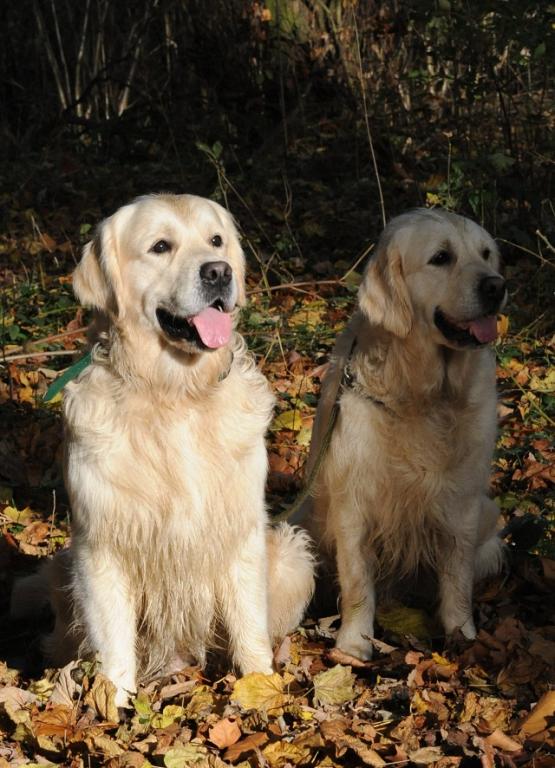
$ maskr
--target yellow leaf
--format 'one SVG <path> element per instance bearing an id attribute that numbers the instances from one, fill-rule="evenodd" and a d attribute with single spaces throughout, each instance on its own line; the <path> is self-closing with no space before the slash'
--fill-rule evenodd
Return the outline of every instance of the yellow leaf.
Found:
<path id="1" fill-rule="evenodd" d="M 310 757 L 310 750 L 284 741 L 271 743 L 263 749 L 263 754 L 271 768 L 282 768 L 287 765 L 291 764 L 296 765 Z"/>
<path id="2" fill-rule="evenodd" d="M 303 426 L 298 432 L 296 436 L 296 440 L 297 445 L 308 447 L 310 445 L 312 432 L 312 425 L 310 426 Z"/>
<path id="3" fill-rule="evenodd" d="M 278 415 L 274 420 L 270 428 L 273 431 L 278 431 L 284 429 L 295 431 L 300 431 L 302 427 L 302 417 L 300 411 L 296 410 L 288 410 Z"/>
<path id="4" fill-rule="evenodd" d="M 201 685 L 195 688 L 191 697 L 185 708 L 185 714 L 187 718 L 196 720 L 210 713 L 214 704 L 214 698 L 208 686 Z"/>
<path id="5" fill-rule="evenodd" d="M 40 701 L 47 701 L 50 697 L 54 687 L 54 683 L 50 680 L 46 678 L 43 678 L 32 682 L 29 686 L 29 691 L 37 696 Z"/>
<path id="6" fill-rule="evenodd" d="M 287 322 L 289 326 L 304 326 L 310 329 L 315 329 L 318 324 L 322 323 L 324 314 L 327 308 L 326 302 L 322 300 L 318 300 L 306 303 L 303 307 L 295 312 L 288 318 Z"/>
<path id="7" fill-rule="evenodd" d="M 84 703 L 96 710 L 97 714 L 104 720 L 115 723 L 119 721 L 118 711 L 115 703 L 116 687 L 113 682 L 101 673 L 97 673 L 92 687 L 85 696 Z"/>
<path id="8" fill-rule="evenodd" d="M 278 716 L 283 713 L 283 707 L 291 701 L 291 697 L 284 692 L 285 680 L 277 673 L 266 675 L 259 673 L 251 673 L 236 681 L 230 698 L 244 709 L 264 710 L 273 715 Z"/>
<path id="9" fill-rule="evenodd" d="M 433 652 L 432 655 L 432 659 L 438 664 L 444 666 L 450 666 L 451 662 L 443 656 L 437 652 Z"/>
<path id="10" fill-rule="evenodd" d="M 13 522 L 18 523 L 22 525 L 26 525 L 33 520 L 33 511 L 28 507 L 26 507 L 22 510 L 18 510 L 12 506 L 8 506 L 4 508 L 1 514 L 8 518 Z"/>
<path id="11" fill-rule="evenodd" d="M 207 748 L 201 745 L 190 743 L 189 744 L 172 748 L 167 751 L 164 756 L 164 765 L 168 768 L 183 768 L 205 760 L 208 754 Z"/>
<path id="12" fill-rule="evenodd" d="M 315 676 L 313 680 L 314 688 L 314 702 L 316 706 L 323 704 L 342 704 L 352 700 L 355 694 L 353 686 L 355 678 L 351 671 L 351 667 L 338 664 L 335 667 L 320 673 Z"/>
<path id="13" fill-rule="evenodd" d="M 507 335 L 509 328 L 509 320 L 508 316 L 501 314 L 497 320 L 497 335 L 502 338 Z"/>
<path id="14" fill-rule="evenodd" d="M 173 723 L 183 718 L 186 713 L 183 707 L 175 705 L 169 705 L 164 707 L 163 712 L 154 716 L 152 719 L 152 726 L 156 728 L 166 728 Z"/>
<path id="15" fill-rule="evenodd" d="M 401 636 L 412 635 L 420 639 L 427 639 L 433 636 L 433 624 L 431 620 L 425 612 L 419 609 L 399 605 L 377 610 L 377 618 L 380 625 L 391 632 Z"/>
<path id="16" fill-rule="evenodd" d="M 534 374 L 530 380 L 529 385 L 532 390 L 549 393 L 550 392 L 555 392 L 555 368 L 550 368 L 545 377 L 542 378 Z"/>

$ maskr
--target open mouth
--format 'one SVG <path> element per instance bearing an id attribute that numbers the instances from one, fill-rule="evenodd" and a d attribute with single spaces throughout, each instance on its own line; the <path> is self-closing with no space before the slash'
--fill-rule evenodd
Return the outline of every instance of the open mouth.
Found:
<path id="1" fill-rule="evenodd" d="M 232 315 L 224 311 L 224 305 L 221 299 L 217 300 L 197 314 L 192 316 L 183 316 L 175 314 L 162 307 L 158 307 L 156 311 L 157 319 L 161 329 L 168 338 L 174 341 L 186 341 L 202 349 L 216 349 L 226 345 L 230 340 L 232 329 Z"/>
<path id="2" fill-rule="evenodd" d="M 497 320 L 495 315 L 478 318 L 470 321 L 460 322 L 456 322 L 449 318 L 437 307 L 434 314 L 434 321 L 436 326 L 447 340 L 459 346 L 471 347 L 483 345 L 495 340 L 497 336 Z"/>

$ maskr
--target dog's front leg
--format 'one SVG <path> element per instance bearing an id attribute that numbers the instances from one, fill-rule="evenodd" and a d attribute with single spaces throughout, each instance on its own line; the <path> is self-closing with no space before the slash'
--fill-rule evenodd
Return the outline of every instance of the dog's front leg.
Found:
<path id="1" fill-rule="evenodd" d="M 366 661 L 372 657 L 373 648 L 370 638 L 374 635 L 375 591 L 372 562 L 369 556 L 365 553 L 362 545 L 360 528 L 355 525 L 350 528 L 344 525 L 336 539 L 337 563 L 341 594 L 341 626 L 336 639 L 336 646 L 345 652 Z M 345 515 L 343 519 L 352 519 L 352 516 Z"/>
<path id="2" fill-rule="evenodd" d="M 269 635 L 268 619 L 266 533 L 264 526 L 258 525 L 243 541 L 222 582 L 221 597 L 223 616 L 229 635 L 233 659 L 243 675 L 252 672 L 272 674 L 272 652 Z"/>
<path id="3" fill-rule="evenodd" d="M 457 538 L 452 549 L 447 551 L 442 557 L 437 567 L 440 597 L 439 615 L 446 633 L 449 634 L 459 629 L 466 638 L 472 639 L 477 635 L 472 615 L 472 598 L 474 575 L 475 545 L 470 529 Z"/>
<path id="4" fill-rule="evenodd" d="M 124 707 L 128 705 L 130 694 L 136 691 L 136 611 L 133 598 L 124 569 L 118 562 L 115 554 L 89 549 L 78 548 L 75 559 L 76 563 L 75 596 L 85 628 L 87 643 L 91 651 L 98 653 L 102 667 L 102 672 L 115 684 L 117 689 L 115 702 L 118 707 Z"/>

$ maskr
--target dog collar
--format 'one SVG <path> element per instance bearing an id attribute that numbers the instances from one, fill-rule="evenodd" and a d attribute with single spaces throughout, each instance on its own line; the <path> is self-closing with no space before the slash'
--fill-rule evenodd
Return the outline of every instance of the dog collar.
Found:
<path id="1" fill-rule="evenodd" d="M 92 353 L 88 352 L 85 356 L 81 358 L 62 373 L 51 383 L 42 399 L 46 403 L 51 402 L 62 390 L 69 382 L 75 378 L 92 363 Z M 234 363 L 234 354 L 232 351 L 229 365 L 227 369 L 219 374 L 218 378 L 218 382 L 223 382 L 228 376 Z"/>
<path id="2" fill-rule="evenodd" d="M 339 391 L 339 395 L 346 391 L 350 391 L 380 407 L 389 413 L 393 414 L 393 411 L 382 401 L 372 396 L 359 382 L 356 375 L 351 368 L 351 362 L 353 354 L 356 348 L 356 336 L 352 344 L 347 360 L 344 366 Z"/>

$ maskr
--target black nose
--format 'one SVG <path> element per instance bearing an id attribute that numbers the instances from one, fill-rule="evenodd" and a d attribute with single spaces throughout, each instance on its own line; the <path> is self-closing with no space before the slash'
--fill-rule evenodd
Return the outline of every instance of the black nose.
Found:
<path id="1" fill-rule="evenodd" d="M 489 275 L 481 279 L 478 285 L 478 292 L 484 308 L 488 312 L 495 312 L 499 307 L 505 295 L 505 281 L 498 275 Z"/>
<path id="2" fill-rule="evenodd" d="M 202 283 L 207 286 L 222 288 L 228 286 L 232 278 L 232 269 L 230 265 L 223 261 L 213 261 L 209 262 L 206 262 L 200 266 L 200 275 Z"/>

